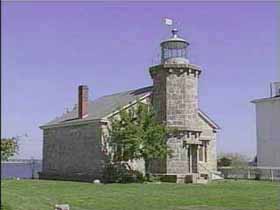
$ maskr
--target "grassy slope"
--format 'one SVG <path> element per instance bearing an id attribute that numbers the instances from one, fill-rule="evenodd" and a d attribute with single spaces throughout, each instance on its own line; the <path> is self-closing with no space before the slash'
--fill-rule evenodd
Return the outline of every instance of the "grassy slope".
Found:
<path id="1" fill-rule="evenodd" d="M 265 210 L 276 210 L 280 197 L 280 187 L 278 183 L 247 181 L 230 181 L 214 183 L 206 185 L 148 184 L 120 184 L 96 185 L 89 183 L 54 181 L 32 180 L 6 180 L 1 183 L 2 195 L 2 201 L 7 209 L 16 210 L 47 210 L 54 209 L 54 204 L 60 203 L 65 203 L 70 204 L 71 210 L 165 210 L 169 210 L 191 205 L 204 205 L 235 208 L 240 209 Z"/>

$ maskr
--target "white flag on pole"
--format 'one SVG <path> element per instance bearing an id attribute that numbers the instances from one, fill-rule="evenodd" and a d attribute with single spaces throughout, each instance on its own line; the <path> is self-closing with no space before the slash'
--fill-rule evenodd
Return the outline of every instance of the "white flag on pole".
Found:
<path id="1" fill-rule="evenodd" d="M 173 20 L 169 18 L 165 18 L 164 21 L 166 25 L 172 25 L 173 24 Z"/>

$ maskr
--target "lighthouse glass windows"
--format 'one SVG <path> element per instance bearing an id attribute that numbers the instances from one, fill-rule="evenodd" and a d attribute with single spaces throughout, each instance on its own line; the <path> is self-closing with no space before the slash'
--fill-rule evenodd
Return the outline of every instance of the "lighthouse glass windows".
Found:
<path id="1" fill-rule="evenodd" d="M 179 57 L 183 58 L 187 58 L 187 43 L 182 41 L 166 41 L 161 44 L 162 49 L 162 53 L 161 57 L 163 61 L 170 58 L 175 58 Z"/>

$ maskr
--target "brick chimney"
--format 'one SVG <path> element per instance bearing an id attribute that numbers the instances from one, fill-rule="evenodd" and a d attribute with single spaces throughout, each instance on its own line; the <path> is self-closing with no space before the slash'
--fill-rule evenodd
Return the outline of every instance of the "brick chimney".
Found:
<path id="1" fill-rule="evenodd" d="M 88 114 L 88 87 L 85 85 L 80 85 L 78 88 L 78 116 L 80 119 L 85 118 Z"/>

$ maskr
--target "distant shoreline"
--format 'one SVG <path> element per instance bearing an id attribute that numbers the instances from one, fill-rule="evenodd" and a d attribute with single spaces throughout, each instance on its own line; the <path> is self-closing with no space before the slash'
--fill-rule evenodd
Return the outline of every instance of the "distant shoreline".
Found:
<path id="1" fill-rule="evenodd" d="M 1 161 L 1 163 L 24 163 L 33 161 L 38 162 L 38 161 L 42 161 L 42 159 L 11 159 L 7 161 Z"/>

